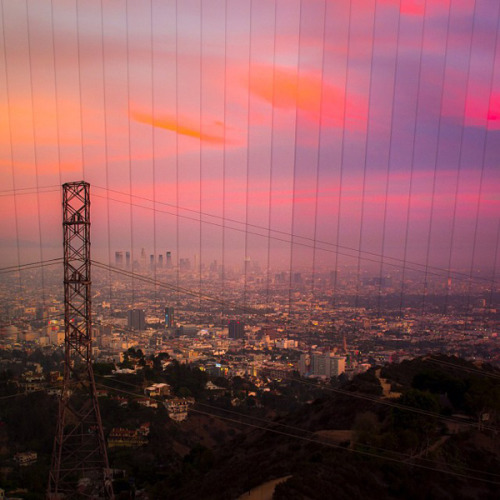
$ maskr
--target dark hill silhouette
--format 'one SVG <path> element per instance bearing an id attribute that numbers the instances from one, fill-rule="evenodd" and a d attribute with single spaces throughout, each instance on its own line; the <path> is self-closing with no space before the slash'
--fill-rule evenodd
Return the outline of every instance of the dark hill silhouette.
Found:
<path id="1" fill-rule="evenodd" d="M 445 499 L 496 498 L 500 484 L 500 451 L 497 426 L 500 413 L 500 372 L 492 367 L 479 367 L 470 362 L 450 357 L 427 357 L 384 367 L 380 374 L 402 394 L 398 399 L 385 399 L 383 405 L 376 401 L 381 392 L 375 369 L 357 377 L 340 388 L 344 393 L 333 392 L 268 425 L 260 424 L 214 452 L 209 466 L 205 463 L 203 470 L 191 469 L 188 475 L 177 476 L 175 485 L 172 481 L 159 482 L 151 493 L 157 498 L 165 498 L 175 494 L 176 498 L 234 499 L 260 484 L 272 479 L 291 476 L 275 488 L 275 500 L 305 499 L 402 498 L 408 499 L 441 498 Z M 348 440 L 329 438 L 334 430 L 350 431 Z"/>

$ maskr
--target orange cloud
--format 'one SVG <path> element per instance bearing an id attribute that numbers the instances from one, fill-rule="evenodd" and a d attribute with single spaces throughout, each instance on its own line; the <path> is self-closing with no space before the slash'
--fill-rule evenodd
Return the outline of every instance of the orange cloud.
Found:
<path id="1" fill-rule="evenodd" d="M 273 68 L 270 66 L 257 66 L 251 82 L 251 91 L 268 101 L 275 107 L 280 108 L 288 108 L 297 106 L 307 111 L 316 111 L 319 107 L 321 96 L 321 79 L 314 75 L 301 76 L 299 81 L 296 71 L 285 68 Z"/>
<path id="2" fill-rule="evenodd" d="M 200 131 L 200 127 L 189 124 L 185 118 L 172 116 L 155 117 L 149 114 L 136 112 L 132 112 L 132 117 L 135 121 L 174 132 L 181 135 L 201 140 L 201 141 L 213 144 L 225 144 L 228 142 L 224 135 L 224 124 L 221 122 L 212 122 L 210 129 L 216 132 L 211 134 Z"/>
<path id="3" fill-rule="evenodd" d="M 276 108 L 285 109 L 298 109 L 308 118 L 312 121 L 317 122 L 321 119 L 324 126 L 343 126 L 348 124 L 349 128 L 357 129 L 366 123 L 367 115 L 367 106 L 366 97 L 352 93 L 345 104 L 346 115 L 344 118 L 344 101 L 346 97 L 345 90 L 324 81 L 321 74 L 317 72 L 309 72 L 301 71 L 298 76 L 296 70 L 284 67 L 274 67 L 270 65 L 260 65 L 252 67 L 252 75 L 250 83 L 250 91 L 270 103 Z"/>

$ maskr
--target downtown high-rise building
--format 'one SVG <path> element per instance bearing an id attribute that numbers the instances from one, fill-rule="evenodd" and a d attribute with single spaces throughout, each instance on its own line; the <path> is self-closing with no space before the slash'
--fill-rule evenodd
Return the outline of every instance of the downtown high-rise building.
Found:
<path id="1" fill-rule="evenodd" d="M 118 267 L 123 267 L 123 252 L 121 251 L 115 251 L 115 266 Z"/>
<path id="2" fill-rule="evenodd" d="M 174 308 L 172 307 L 165 307 L 164 311 L 165 319 L 165 328 L 173 328 L 174 326 Z"/>
<path id="3" fill-rule="evenodd" d="M 128 327 L 135 330 L 146 330 L 145 314 L 144 310 L 140 309 L 132 309 L 128 311 Z"/>
<path id="4" fill-rule="evenodd" d="M 243 339 L 244 337 L 244 325 L 241 321 L 235 320 L 230 320 L 228 326 L 228 338 L 235 339 Z"/>

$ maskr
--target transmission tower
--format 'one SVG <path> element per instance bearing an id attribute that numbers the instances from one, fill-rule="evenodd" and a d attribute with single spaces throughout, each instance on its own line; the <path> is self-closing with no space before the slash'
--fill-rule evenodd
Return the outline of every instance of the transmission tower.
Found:
<path id="1" fill-rule="evenodd" d="M 92 338 L 91 319 L 90 211 L 90 185 L 84 181 L 63 184 L 64 275 L 65 331 L 65 352 L 63 388 L 60 396 L 58 418 L 48 487 L 47 498 L 52 500 L 74 498 L 113 499 L 112 483 L 93 373 L 91 355 Z"/>

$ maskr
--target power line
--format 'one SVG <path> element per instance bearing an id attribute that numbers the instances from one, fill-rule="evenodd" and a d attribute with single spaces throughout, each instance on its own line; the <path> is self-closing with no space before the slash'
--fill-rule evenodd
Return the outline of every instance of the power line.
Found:
<path id="1" fill-rule="evenodd" d="M 200 296 L 199 292 L 193 291 L 191 289 L 156 280 L 153 278 L 121 269 L 93 260 L 92 263 L 96 267 L 117 273 L 132 279 L 134 279 L 148 283 L 152 285 L 182 294 L 190 296 L 194 298 L 200 299 Z M 221 299 L 208 294 L 202 294 L 201 297 L 203 299 L 220 305 L 223 309 L 229 307 L 244 314 L 265 316 L 266 312 L 257 305 L 251 307 L 245 306 L 241 306 L 234 302 Z"/>
<path id="2" fill-rule="evenodd" d="M 473 276 L 469 273 L 412 261 L 329 242 L 273 228 L 250 223 L 218 215 L 163 202 L 132 194 L 132 195 L 115 190 L 92 184 L 93 189 L 99 189 L 109 192 L 153 203 L 153 207 L 105 196 L 99 195 L 94 192 L 93 196 L 114 202 L 126 204 L 130 206 L 170 215 L 188 220 L 199 222 L 202 216 L 218 219 L 223 223 L 206 220 L 201 220 L 202 223 L 239 232 L 246 233 L 281 242 L 290 243 L 292 237 L 303 241 L 293 241 L 293 244 L 307 248 L 348 257 L 356 256 L 342 251 L 354 252 L 360 260 L 395 267 L 405 266 L 408 270 L 438 277 L 446 277 L 450 276 L 456 280 L 467 282 L 479 282 L 495 286 L 499 284 L 497 280 L 480 276 Z M 27 188 L 12 190 L 0 191 L 0 196 L 13 196 L 21 194 L 28 194 L 54 192 L 60 192 L 60 185 L 57 189 L 45 190 L 45 188 Z M 197 214 L 198 218 L 158 209 L 155 205 L 161 205 L 187 212 Z M 265 234 L 243 228 L 227 226 L 227 222 L 249 227 L 254 229 L 269 232 Z M 271 235 L 273 233 L 290 238 L 286 239 Z M 328 248 L 323 248 L 317 245 L 323 245 Z"/>
<path id="3" fill-rule="evenodd" d="M 260 230 L 302 240 L 304 242 L 294 241 L 294 245 L 305 247 L 349 257 L 354 257 L 354 255 L 339 251 L 342 250 L 368 255 L 370 257 L 361 257 L 362 260 L 394 267 L 399 267 L 405 262 L 398 258 L 361 250 L 331 243 L 311 238 L 276 229 L 273 229 L 249 223 L 248 226 Z M 444 277 L 451 273 L 454 278 L 458 280 L 469 281 L 469 274 L 458 271 L 455 271 L 435 266 L 429 266 L 408 260 L 406 269 L 416 272 L 425 272 L 429 275 Z M 237 227 L 231 227 L 214 221 L 204 220 L 203 223 L 210 225 L 244 233 L 246 232 L 264 238 L 269 238 L 276 241 L 290 243 L 291 240 L 264 234 Z M 192 217 L 171 212 L 119 199 L 109 198 L 112 201 L 125 204 L 129 204 L 133 206 L 148 210 L 171 215 L 176 217 L 199 222 L 200 218 Z M 188 212 L 196 213 L 200 217 L 203 215 L 217 219 L 222 219 L 223 222 L 229 222 L 245 226 L 245 222 L 240 221 L 233 219 L 220 217 L 214 214 L 200 212 L 195 210 L 157 201 L 156 204 L 167 206 Z M 475 281 L 491 284 L 491 279 L 476 276 L 472 278 Z M 154 201 L 140 196 L 132 195 L 131 198 L 138 198 L 152 203 Z M 425 266 L 425 269 L 408 267 L 408 264 L 415 266 Z M 321 248 L 316 245 L 323 245 L 338 249 L 326 248 Z M 124 193 L 113 190 L 108 191 L 123 195 Z M 98 195 L 94 193 L 94 196 L 107 199 L 106 196 Z M 97 186 L 92 186 L 107 191 L 107 189 Z M 433 272 L 427 271 L 433 268 Z"/>
<path id="4" fill-rule="evenodd" d="M 325 387 L 324 389 L 328 391 L 337 393 L 346 396 L 362 399 L 383 405 L 391 407 L 404 411 L 409 411 L 426 416 L 435 418 L 452 423 L 465 424 L 462 420 L 447 417 L 435 412 L 412 407 L 373 396 L 356 392 L 347 391 L 345 390 L 332 387 Z M 292 378 L 288 379 L 291 380 L 312 386 L 319 387 L 315 384 L 302 379 Z M 493 431 L 498 431 L 498 427 L 485 426 L 481 424 L 481 428 Z M 470 427 L 478 427 L 479 425 L 471 422 Z"/>
<path id="5" fill-rule="evenodd" d="M 276 420 L 272 420 L 254 415 L 246 414 L 233 410 L 208 404 L 196 400 L 196 405 L 206 407 L 211 409 L 254 420 L 267 424 L 270 426 L 277 426 L 299 432 L 301 435 L 306 434 L 314 435 L 316 431 L 311 431 L 295 426 L 283 423 Z M 390 450 L 370 445 L 370 448 L 374 448 L 381 451 L 393 453 L 407 460 L 414 458 L 414 456 L 394 450 Z M 104 378 L 107 380 L 112 380 L 124 385 L 132 387 L 136 389 L 142 389 L 142 386 L 107 376 L 97 376 L 100 378 Z M 499 474 L 482 471 L 465 467 L 462 468 L 471 472 L 477 472 L 500 478 Z M 422 460 L 436 464 L 449 465 L 443 462 L 421 458 Z M 150 397 L 153 401 L 162 402 L 159 398 Z M 411 407 L 406 407 L 407 411 L 411 412 L 415 409 Z M 240 422 L 244 424 L 246 422 Z"/>
<path id="6" fill-rule="evenodd" d="M 500 374 L 496 373 L 489 372 L 464 366 L 458 365 L 454 363 L 436 359 L 434 358 L 430 358 L 425 360 L 433 363 L 460 370 L 481 375 L 482 376 L 488 377 L 500 380 Z"/>
<path id="7" fill-rule="evenodd" d="M 306 436 L 293 434 L 283 431 L 246 422 L 242 422 L 231 418 L 213 414 L 208 412 L 204 412 L 193 408 L 190 411 L 211 416 L 217 418 L 230 421 L 272 433 L 284 435 L 284 436 L 311 442 L 343 451 L 347 453 L 357 454 L 387 461 L 399 463 L 411 467 L 415 467 L 430 470 L 463 478 L 475 480 L 492 484 L 500 485 L 500 482 L 494 481 L 490 479 L 482 478 L 475 476 L 466 475 L 455 471 L 439 469 L 431 466 L 413 462 L 411 464 L 407 461 L 355 448 L 347 448 L 339 444 L 336 444 L 319 439 L 317 437 L 311 438 Z M 452 466 L 448 463 L 442 465 Z M 384 451 L 392 452 L 389 449 Z"/>
<path id="8" fill-rule="evenodd" d="M 406 213 L 405 232 L 403 256 L 403 267 L 401 280 L 400 301 L 400 317 L 402 314 L 405 288 L 406 266 L 410 225 L 414 180 L 415 160 L 416 140 L 421 99 L 422 67 L 422 62 L 424 47 L 424 41 L 426 33 L 427 19 L 426 12 L 428 7 L 427 0 L 424 0 L 424 9 L 420 39 L 419 59 L 417 81 L 417 87 L 414 111 L 410 167 L 410 176 L 408 189 L 407 208 Z"/>
<path id="9" fill-rule="evenodd" d="M 500 485 L 500 482 L 489 479 L 464 474 L 455 471 L 439 469 L 428 465 L 416 463 L 410 463 L 406 460 L 401 459 L 379 454 L 369 451 L 353 448 L 347 448 L 338 444 L 322 440 L 317 437 L 308 437 L 303 435 L 304 430 L 298 428 L 302 435 L 293 434 L 285 431 L 243 421 L 232 418 L 214 414 L 207 411 L 198 410 L 191 407 L 189 411 L 228 421 L 241 425 L 292 438 L 310 442 L 344 451 L 342 452 L 357 454 L 374 458 L 399 463 L 411 467 L 415 467 L 430 470 L 463 478 L 475 480 L 491 484 Z M 98 386 L 135 397 L 144 397 L 144 395 L 135 393 L 103 384 L 97 383 Z M 164 403 L 157 398 L 149 397 L 154 401 Z M 452 464 L 441 464 L 448 466 L 452 466 Z M 383 451 L 391 452 L 389 449 Z M 495 478 L 497 476 L 492 474 Z"/>
<path id="10" fill-rule="evenodd" d="M 353 398 L 365 400 L 373 403 L 395 408 L 401 411 L 422 415 L 450 423 L 456 424 L 467 425 L 473 427 L 478 427 L 478 424 L 471 422 L 465 422 L 462 420 L 446 416 L 439 413 L 414 407 L 391 401 L 367 394 L 345 390 L 328 386 L 320 386 L 313 382 L 310 382 L 301 378 L 289 377 L 285 380 L 296 382 L 328 392 L 333 392 L 345 396 Z M 481 424 L 481 429 L 489 430 L 494 432 L 498 431 L 498 427 L 488 426 Z M 132 384 L 118 379 L 112 379 L 124 384 L 139 388 L 136 384 Z M 456 368 L 456 365 L 450 365 Z"/>
<path id="11" fill-rule="evenodd" d="M 434 216 L 436 200 L 436 191 L 438 164 L 439 148 L 441 142 L 442 128 L 442 119 L 444 108 L 444 85 L 446 74 L 446 70 L 448 55 L 448 50 L 451 19 L 451 2 L 449 2 L 447 15 L 446 28 L 445 44 L 441 75 L 440 76 L 441 80 L 439 102 L 439 111 L 437 129 L 436 145 L 435 147 L 432 171 L 433 171 L 430 211 L 426 245 L 424 285 L 422 296 L 422 312 L 424 312 L 428 285 L 427 280 L 429 265 L 431 245 L 432 235 L 434 224 Z"/>
<path id="12" fill-rule="evenodd" d="M 354 0 L 349 0 L 348 26 L 347 33 L 347 45 L 345 65 L 344 96 L 343 102 L 342 125 L 341 143 L 340 150 L 340 161 L 339 184 L 339 188 L 337 208 L 336 245 L 339 245 L 340 237 L 340 232 L 342 204 L 342 200 L 344 177 L 345 143 L 346 125 L 347 102 L 348 86 L 350 69 L 349 66 L 349 57 L 352 49 L 351 44 L 351 34 L 353 10 L 352 4 Z M 333 290 L 333 300 L 336 301 L 338 277 L 338 261 L 339 253 L 335 253 L 334 275 Z"/>
<path id="13" fill-rule="evenodd" d="M 42 194 L 56 192 L 61 192 L 61 185 L 52 185 L 50 186 L 44 186 L 25 188 L 19 188 L 7 190 L 0 190 L 0 197 L 6 197 L 23 195 L 38 194 Z"/>
<path id="14" fill-rule="evenodd" d="M 357 270 L 356 297 L 356 307 L 358 302 L 359 287 L 361 279 L 361 253 L 363 246 L 363 233 L 365 213 L 365 200 L 367 179 L 368 161 L 368 146 L 370 143 L 371 134 L 370 125 L 372 118 L 373 81 L 375 77 L 373 77 L 375 45 L 375 35 L 377 20 L 377 13 L 378 1 L 375 0 L 373 19 L 371 29 L 371 45 L 369 86 L 368 97 L 368 107 L 366 123 L 365 138 L 363 156 L 363 172 L 360 221 L 359 236 L 358 241 L 360 252 L 358 255 Z"/>
<path id="15" fill-rule="evenodd" d="M 395 54 L 394 59 L 394 69 L 392 77 L 392 96 L 390 116 L 389 146 L 387 156 L 387 165 L 385 183 L 385 194 L 383 214 L 383 219 L 381 245 L 381 253 L 384 254 L 387 234 L 387 222 L 389 190 L 392 160 L 395 113 L 396 103 L 396 88 L 398 80 L 398 62 L 400 54 L 401 18 L 401 0 L 398 1 L 398 15 L 396 33 L 397 33 Z M 380 281 L 378 292 L 378 309 L 381 310 L 382 290 L 382 278 Z M 383 274 L 384 262 L 380 261 L 379 275 L 381 278 Z"/>
<path id="16" fill-rule="evenodd" d="M 153 278 L 127 271 L 93 260 L 92 263 L 96 267 L 114 272 L 136 280 L 146 282 L 155 286 L 194 297 L 198 299 L 202 298 L 213 303 L 216 303 L 224 307 L 230 306 L 234 309 L 247 314 L 259 314 L 259 310 L 251 308 L 239 306 L 238 304 L 228 301 L 221 300 L 207 294 L 203 294 L 186 288 L 164 282 L 158 281 Z"/>
<path id="17" fill-rule="evenodd" d="M 56 258 L 47 260 L 40 261 L 19 265 L 10 266 L 2 268 L 0 268 L 0 274 L 8 273 L 13 272 L 22 271 L 40 268 L 54 265 L 62 262 L 64 258 Z"/>
<path id="18" fill-rule="evenodd" d="M 466 119 L 465 115 L 468 105 L 472 58 L 472 51 L 474 38 L 474 34 L 476 27 L 476 15 L 477 2 L 474 0 L 474 10 L 472 18 L 472 27 L 470 33 L 470 41 L 468 45 L 467 56 L 467 76 L 463 101 L 462 124 L 460 131 L 460 139 L 458 143 L 458 157 L 455 184 L 453 208 L 453 213 L 449 246 L 448 261 L 448 269 L 451 268 L 453 257 L 453 250 L 456 234 L 458 200 L 459 196 L 460 184 L 462 176 L 463 156 L 464 158 L 463 148 Z M 449 296 L 451 287 L 447 287 L 446 292 L 446 298 L 444 306 L 444 313 L 447 314 Z M 448 270 L 448 282 L 452 276 Z M 458 84 L 454 82 L 454 88 Z"/>

